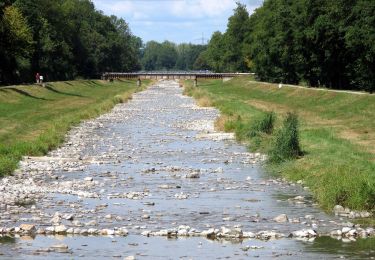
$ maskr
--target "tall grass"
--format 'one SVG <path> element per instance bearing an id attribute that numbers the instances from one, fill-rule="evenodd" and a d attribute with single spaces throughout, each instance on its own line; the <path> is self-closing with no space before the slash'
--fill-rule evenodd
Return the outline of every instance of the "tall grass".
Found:
<path id="1" fill-rule="evenodd" d="M 254 120 L 251 124 L 249 135 L 249 137 L 254 137 L 258 135 L 259 133 L 272 134 L 273 130 L 274 130 L 274 126 L 276 118 L 276 114 L 272 111 L 271 112 L 267 112 L 263 114 L 261 118 Z"/>
<path id="2" fill-rule="evenodd" d="M 302 153 L 300 146 L 299 137 L 299 129 L 298 116 L 294 113 L 288 112 L 284 120 L 282 128 L 278 130 L 275 136 L 275 139 L 273 143 L 269 152 L 270 156 L 269 155 L 269 160 L 274 163 L 278 163 L 298 158 Z"/>
<path id="3" fill-rule="evenodd" d="M 237 139 L 250 144 L 249 148 L 268 153 L 275 163 L 267 163 L 265 169 L 276 175 L 282 176 L 292 181 L 303 180 L 320 206 L 329 211 L 337 204 L 359 210 L 375 210 L 375 96 L 367 94 L 357 95 L 313 90 L 309 89 L 284 87 L 280 89 L 277 85 L 257 83 L 248 78 L 237 78 L 224 83 L 218 80 L 210 80 L 199 82 L 199 97 L 205 96 L 213 100 L 213 105 L 219 109 L 222 115 L 217 124 L 223 130 L 235 132 Z M 272 135 L 257 130 L 262 128 L 259 123 L 266 113 L 274 110 L 278 117 L 286 116 L 284 122 L 274 121 Z M 191 96 L 195 97 L 194 88 L 187 88 Z M 298 116 L 291 114 L 287 115 L 288 111 L 298 111 Z"/>

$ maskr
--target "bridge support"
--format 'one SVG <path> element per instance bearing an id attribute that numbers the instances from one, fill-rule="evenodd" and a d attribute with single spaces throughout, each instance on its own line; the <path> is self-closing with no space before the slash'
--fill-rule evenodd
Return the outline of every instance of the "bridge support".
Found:
<path id="1" fill-rule="evenodd" d="M 141 79 L 139 77 L 137 81 L 137 86 L 140 87 L 141 85 Z"/>
<path id="2" fill-rule="evenodd" d="M 146 73 L 136 72 L 123 73 L 113 72 L 106 72 L 101 76 L 105 80 L 113 80 L 122 78 L 127 79 L 138 79 L 137 85 L 140 86 L 141 84 L 141 79 L 187 79 L 194 80 L 194 86 L 198 85 L 197 78 L 207 79 L 222 79 L 225 81 L 230 78 L 237 77 L 241 76 L 254 75 L 253 73 L 215 73 L 207 72 L 209 73 L 201 72 L 144 72 Z"/>

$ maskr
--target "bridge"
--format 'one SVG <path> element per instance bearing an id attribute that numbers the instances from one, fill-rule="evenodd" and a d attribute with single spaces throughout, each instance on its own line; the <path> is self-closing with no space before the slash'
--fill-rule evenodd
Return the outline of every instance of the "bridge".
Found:
<path id="1" fill-rule="evenodd" d="M 236 77 L 254 75 L 254 73 L 223 73 L 201 72 L 124 72 L 106 72 L 102 74 L 102 80 L 126 79 L 138 79 L 138 85 L 140 85 L 142 79 L 187 79 L 194 80 L 195 85 L 197 85 L 197 79 L 224 79 L 222 80 L 230 79 Z"/>

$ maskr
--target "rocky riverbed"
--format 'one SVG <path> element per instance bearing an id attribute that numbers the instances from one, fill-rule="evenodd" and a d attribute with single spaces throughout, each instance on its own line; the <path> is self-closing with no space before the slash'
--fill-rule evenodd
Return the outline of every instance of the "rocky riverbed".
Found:
<path id="1" fill-rule="evenodd" d="M 24 158 L 14 175 L 0 180 L 0 258 L 25 258 L 118 257 L 126 259 L 143 258 L 244 258 L 250 256 L 298 258 L 302 255 L 312 258 L 347 257 L 370 258 L 375 256 L 373 245 L 374 229 L 353 225 L 347 217 L 351 211 L 336 206 L 337 215 L 327 215 L 314 204 L 303 182 L 292 183 L 270 177 L 262 172 L 261 164 L 267 157 L 258 153 L 250 153 L 243 147 L 235 142 L 233 134 L 215 132 L 214 121 L 218 114 L 216 109 L 197 107 L 192 99 L 184 96 L 176 81 L 161 81 L 145 91 L 136 94 L 129 103 L 117 105 L 112 111 L 96 119 L 84 122 L 70 131 L 64 144 L 44 157 Z M 358 252 L 352 249 L 359 243 L 371 244 Z M 366 213 L 352 213 L 359 216 Z"/>

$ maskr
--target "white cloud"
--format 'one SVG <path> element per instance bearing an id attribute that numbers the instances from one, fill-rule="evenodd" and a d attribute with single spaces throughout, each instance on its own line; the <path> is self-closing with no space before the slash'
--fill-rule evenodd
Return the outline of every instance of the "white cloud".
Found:
<path id="1" fill-rule="evenodd" d="M 193 19 L 206 17 L 207 18 L 217 17 L 232 11 L 235 6 L 235 0 L 174 0 L 167 0 L 162 1 L 146 0 L 93 0 L 94 3 L 97 9 L 102 10 L 108 14 L 114 14 L 118 16 L 123 16 L 136 19 L 143 19 L 146 17 L 159 17 L 163 16 L 165 17 L 188 18 Z"/>
<path id="2" fill-rule="evenodd" d="M 174 1 L 171 5 L 171 10 L 172 14 L 178 17 L 183 17 L 200 18 L 205 17 L 209 18 L 221 15 L 231 9 L 235 6 L 235 2 L 232 0 L 223 0 L 219 1 L 215 0 L 185 0 L 181 1 Z"/>
<path id="3" fill-rule="evenodd" d="M 157 40 L 168 39 L 178 42 L 191 41 L 203 33 L 207 38 L 215 31 L 219 30 L 221 31 L 225 30 L 228 18 L 232 14 L 238 0 L 92 0 L 98 10 L 102 10 L 105 14 L 109 15 L 113 14 L 124 19 L 128 22 L 133 33 L 141 37 L 146 41 L 153 39 Z M 250 13 L 262 4 L 263 0 L 240 0 L 243 4 L 245 2 Z"/>
<path id="4" fill-rule="evenodd" d="M 121 16 L 131 14 L 137 9 L 135 4 L 131 1 L 120 1 L 112 0 L 108 1 L 104 0 L 95 0 L 93 1 L 97 9 L 102 10 L 107 14 L 112 14 Z"/>

